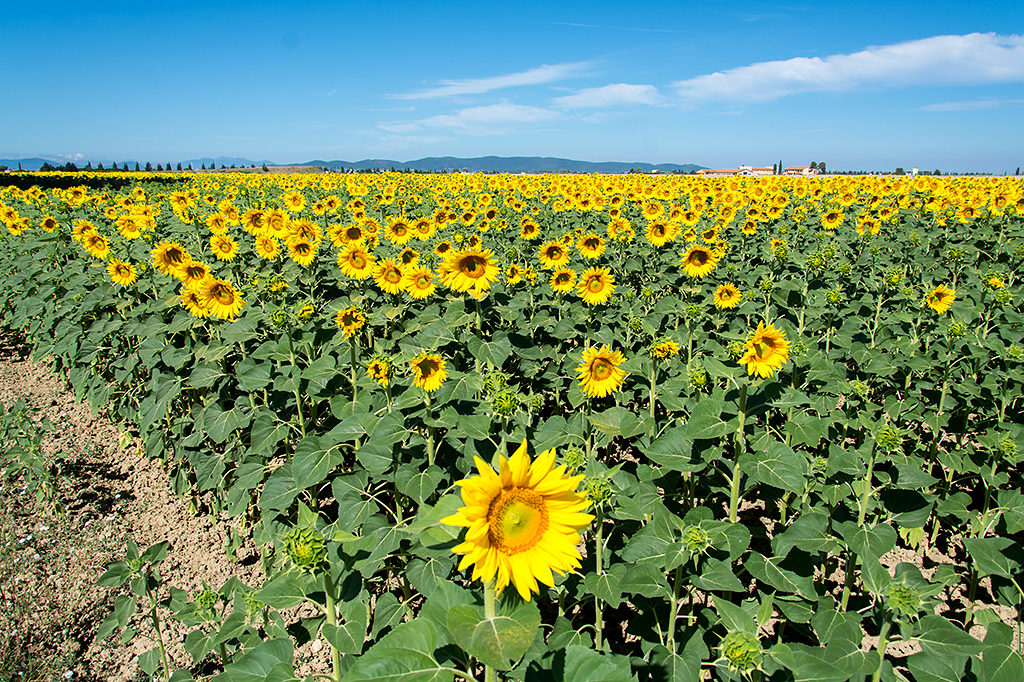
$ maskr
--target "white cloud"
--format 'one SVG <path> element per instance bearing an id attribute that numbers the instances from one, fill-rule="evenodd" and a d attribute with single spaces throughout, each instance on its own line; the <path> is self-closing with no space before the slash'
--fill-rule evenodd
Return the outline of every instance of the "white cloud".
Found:
<path id="1" fill-rule="evenodd" d="M 935 112 L 960 111 L 970 111 L 982 109 L 995 108 L 1008 105 L 1017 105 L 1024 104 L 1024 100 L 1018 99 L 984 99 L 980 100 L 957 101 L 933 104 L 920 107 L 921 110 Z"/>
<path id="2" fill-rule="evenodd" d="M 557 98 L 553 101 L 555 106 L 566 109 L 589 108 L 599 108 L 627 104 L 642 104 L 656 106 L 662 104 L 662 99 L 655 86 L 649 85 L 637 85 L 620 83 L 605 86 L 585 89 L 574 94 Z"/>
<path id="3" fill-rule="evenodd" d="M 552 65 L 544 65 L 523 72 L 481 79 L 451 80 L 442 81 L 443 85 L 418 92 L 390 95 L 391 98 L 406 99 L 428 99 L 470 94 L 480 94 L 503 88 L 525 85 L 534 85 L 556 81 L 577 75 L 589 68 L 591 62 L 577 62 Z"/>
<path id="4" fill-rule="evenodd" d="M 406 134 L 432 129 L 446 129 L 457 132 L 473 135 L 505 134 L 524 124 L 538 123 L 558 118 L 560 114 L 554 111 L 542 108 L 513 104 L 505 101 L 496 104 L 467 108 L 451 114 L 438 115 L 416 121 L 379 123 L 378 127 L 391 133 Z"/>
<path id="5" fill-rule="evenodd" d="M 941 86 L 1024 81 L 1024 37 L 1017 35 L 1001 36 L 993 33 L 964 35 L 948 35 L 871 48 L 856 53 L 758 63 L 672 83 L 682 99 L 692 102 L 717 101 L 765 101 L 803 92 L 841 91 L 863 86 L 901 86 L 922 85 Z"/>

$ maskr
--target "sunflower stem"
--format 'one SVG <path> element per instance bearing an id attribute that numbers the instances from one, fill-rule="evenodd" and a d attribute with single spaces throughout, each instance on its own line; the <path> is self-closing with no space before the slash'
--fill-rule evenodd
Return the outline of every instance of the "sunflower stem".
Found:
<path id="1" fill-rule="evenodd" d="M 603 507 L 599 507 L 597 514 L 595 533 L 596 548 L 595 552 L 596 566 L 597 575 L 603 575 L 603 539 L 602 535 L 603 515 Z M 595 649 L 600 652 L 603 646 L 603 639 L 602 635 L 603 627 L 603 608 L 601 598 L 595 595 L 594 599 L 595 609 Z"/>
<path id="2" fill-rule="evenodd" d="M 357 403 L 357 388 L 356 351 L 356 340 L 354 334 L 350 339 L 350 368 L 352 387 L 352 399 L 353 403 Z"/>
<path id="3" fill-rule="evenodd" d="M 494 580 L 484 582 L 484 614 L 486 619 L 494 619 L 496 615 L 496 602 Z M 489 665 L 485 665 L 485 682 L 497 682 L 496 670 Z"/>
<path id="4" fill-rule="evenodd" d="M 296 399 L 296 406 L 301 433 L 304 439 L 306 435 L 306 427 L 301 404 L 301 394 L 297 385 L 293 392 Z M 287 335 L 289 348 L 290 362 L 293 367 L 297 366 L 291 330 L 287 330 Z"/>
<path id="5" fill-rule="evenodd" d="M 435 454 L 434 449 L 434 428 L 432 424 L 432 416 L 431 401 L 429 393 L 425 393 L 425 399 L 427 426 L 427 444 L 428 466 L 433 466 Z"/>
<path id="6" fill-rule="evenodd" d="M 651 438 L 653 439 L 657 430 L 656 417 L 656 388 L 657 366 L 658 359 L 654 358 L 653 363 L 650 382 L 650 413 L 652 421 L 652 425 L 650 433 Z"/>
<path id="7" fill-rule="evenodd" d="M 745 450 L 745 425 L 747 392 L 749 384 L 745 381 L 740 390 L 739 403 L 739 425 L 735 435 L 735 461 L 731 485 L 729 513 L 729 520 L 733 523 L 737 522 L 737 513 L 742 473 L 738 459 Z"/>
<path id="8" fill-rule="evenodd" d="M 337 610 L 335 604 L 334 586 L 329 569 L 324 574 L 326 620 L 329 625 L 337 626 Z M 340 653 L 329 641 L 328 643 L 331 649 L 332 657 L 333 679 L 339 682 L 341 678 L 340 659 Z"/>

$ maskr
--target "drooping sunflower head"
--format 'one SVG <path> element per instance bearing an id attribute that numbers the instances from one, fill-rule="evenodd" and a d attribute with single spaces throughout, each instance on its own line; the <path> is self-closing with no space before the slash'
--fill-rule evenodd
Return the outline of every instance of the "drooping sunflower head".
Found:
<path id="1" fill-rule="evenodd" d="M 929 293 L 925 299 L 925 304 L 937 313 L 942 314 L 948 311 L 956 297 L 955 290 L 942 285 L 939 285 Z"/>
<path id="2" fill-rule="evenodd" d="M 748 375 L 756 375 L 761 378 L 767 378 L 773 376 L 789 358 L 790 344 L 781 330 L 777 329 L 771 324 L 765 325 L 763 321 L 758 326 L 753 336 L 745 343 L 745 353 L 738 363 L 747 365 Z"/>
<path id="3" fill-rule="evenodd" d="M 651 355 L 655 360 L 663 361 L 679 354 L 680 348 L 679 344 L 669 337 L 663 337 L 658 339 L 650 346 L 649 351 Z"/>
<path id="4" fill-rule="evenodd" d="M 620 351 L 612 351 L 606 344 L 599 349 L 595 347 L 586 348 L 582 355 L 582 362 L 577 368 L 579 385 L 590 398 L 601 398 L 617 391 L 621 386 L 627 374 L 618 366 L 626 360 Z"/>
<path id="5" fill-rule="evenodd" d="M 732 283 L 723 283 L 718 287 L 714 293 L 714 305 L 720 309 L 730 309 L 736 307 L 742 298 L 742 294 L 738 288 Z"/>
<path id="6" fill-rule="evenodd" d="M 712 272 L 718 263 L 718 259 L 712 250 L 702 245 L 693 245 L 681 256 L 680 265 L 688 276 L 696 278 L 704 277 Z"/>
<path id="7" fill-rule="evenodd" d="M 585 303 L 589 305 L 606 303 L 613 293 L 615 288 L 615 278 L 607 268 L 592 268 L 585 271 L 580 277 L 576 285 L 576 290 Z"/>
<path id="8" fill-rule="evenodd" d="M 429 353 L 422 353 L 410 363 L 414 384 L 429 393 L 435 391 L 443 384 L 447 377 L 446 361 L 441 355 Z"/>
<path id="9" fill-rule="evenodd" d="M 544 451 L 531 463 L 525 439 L 511 458 L 500 457 L 498 473 L 479 457 L 475 458 L 479 474 L 456 482 L 462 489 L 463 506 L 454 515 L 441 519 L 444 524 L 468 528 L 464 540 L 452 551 L 463 556 L 458 570 L 473 566 L 472 580 L 493 581 L 498 595 L 511 583 L 524 600 L 531 601 L 533 593 L 540 593 L 539 583 L 554 587 L 553 571 L 563 575 L 580 568 L 582 558 L 576 547 L 580 540 L 579 532 L 591 523 L 595 516 L 581 512 L 589 506 L 587 498 L 576 491 L 584 476 L 568 476 L 564 465 L 555 468 L 555 449 Z"/>

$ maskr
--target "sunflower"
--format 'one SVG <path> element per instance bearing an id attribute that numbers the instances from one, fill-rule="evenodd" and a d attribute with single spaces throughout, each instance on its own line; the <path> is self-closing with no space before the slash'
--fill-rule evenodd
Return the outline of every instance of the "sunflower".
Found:
<path id="1" fill-rule="evenodd" d="M 181 305 L 185 307 L 190 312 L 193 317 L 200 318 L 205 318 L 209 317 L 210 313 L 197 292 L 191 289 L 185 289 L 180 296 Z"/>
<path id="2" fill-rule="evenodd" d="M 244 303 L 239 293 L 226 281 L 210 277 L 199 286 L 198 293 L 203 305 L 212 316 L 223 319 L 233 319 L 238 316 Z"/>
<path id="3" fill-rule="evenodd" d="M 74 240 L 81 240 L 84 235 L 92 232 L 96 232 L 96 227 L 92 222 L 85 220 L 77 220 L 72 229 L 72 235 Z M 12 223 L 16 221 L 18 216 L 17 212 L 13 212 L 15 217 L 10 221 L 4 220 L 8 223 Z"/>
<path id="4" fill-rule="evenodd" d="M 436 244 L 434 249 L 434 253 L 439 257 L 443 257 L 451 251 L 452 247 L 451 241 L 443 240 Z"/>
<path id="5" fill-rule="evenodd" d="M 514 285 L 522 282 L 524 278 L 523 274 L 523 270 L 518 264 L 511 264 L 506 270 L 505 276 L 506 276 L 506 284 Z"/>
<path id="6" fill-rule="evenodd" d="M 520 234 L 523 239 L 528 240 L 532 240 L 538 238 L 540 234 L 540 226 L 531 220 L 527 219 L 521 225 Z"/>
<path id="7" fill-rule="evenodd" d="M 549 280 L 549 284 L 552 290 L 558 293 L 566 293 L 573 290 L 576 282 L 576 272 L 568 268 L 555 271 L 551 276 Z"/>
<path id="8" fill-rule="evenodd" d="M 583 272 L 576 286 L 577 291 L 585 303 L 591 305 L 604 303 L 608 301 L 615 289 L 614 283 L 615 279 L 608 268 L 592 268 Z"/>
<path id="9" fill-rule="evenodd" d="M 255 235 L 259 234 L 265 229 L 266 219 L 266 214 L 263 210 L 254 208 L 249 210 L 242 216 L 241 223 L 244 230 L 250 234 Z"/>
<path id="10" fill-rule="evenodd" d="M 604 239 L 598 235 L 593 233 L 588 233 L 580 237 L 576 245 L 577 249 L 583 257 L 591 259 L 599 258 L 606 251 L 606 244 Z"/>
<path id="11" fill-rule="evenodd" d="M 264 225 L 270 236 L 278 238 L 283 238 L 287 232 L 288 217 L 284 212 L 276 209 L 267 212 L 264 218 Z"/>
<path id="12" fill-rule="evenodd" d="M 210 246 L 216 258 L 223 261 L 232 261 L 237 255 L 239 251 L 238 243 L 228 235 L 222 235 L 214 234 L 210 239 Z"/>
<path id="13" fill-rule="evenodd" d="M 360 329 L 365 325 L 365 314 L 357 307 L 351 306 L 338 312 L 335 317 L 335 321 L 338 327 L 341 328 L 346 339 L 350 338 Z"/>
<path id="14" fill-rule="evenodd" d="M 182 246 L 176 242 L 162 242 L 154 247 L 150 254 L 153 258 L 153 266 L 165 274 L 175 274 L 180 267 L 186 263 L 191 262 L 191 257 L 187 254 Z"/>
<path id="15" fill-rule="evenodd" d="M 955 290 L 939 284 L 935 289 L 926 296 L 925 300 L 925 304 L 939 314 L 945 313 L 951 306 L 956 297 Z"/>
<path id="16" fill-rule="evenodd" d="M 539 249 L 537 253 L 538 258 L 545 269 L 554 269 L 565 265 L 568 263 L 570 256 L 568 249 L 562 244 L 560 240 L 555 240 L 544 243 Z"/>
<path id="17" fill-rule="evenodd" d="M 766 326 L 762 320 L 758 326 L 753 336 L 745 345 L 746 351 L 743 357 L 738 360 L 738 364 L 747 364 L 748 375 L 757 374 L 761 379 L 770 377 L 785 364 L 789 357 L 789 349 L 790 345 L 782 331 L 777 329 L 771 324 Z"/>
<path id="18" fill-rule="evenodd" d="M 732 283 L 724 283 L 719 285 L 714 294 L 713 298 L 715 306 L 720 309 L 730 309 L 736 307 L 742 298 L 742 294 L 738 288 Z"/>
<path id="19" fill-rule="evenodd" d="M 649 201 L 645 202 L 642 208 L 642 213 L 645 218 L 650 221 L 656 220 L 664 214 L 664 205 L 654 199 Z"/>
<path id="20" fill-rule="evenodd" d="M 305 206 L 305 197 L 300 193 L 295 191 L 284 193 L 281 198 L 287 209 L 292 212 L 301 212 Z"/>
<path id="21" fill-rule="evenodd" d="M 412 227 L 413 234 L 420 240 L 427 240 L 434 236 L 436 230 L 436 226 L 434 222 L 428 218 L 424 217 L 414 220 Z"/>
<path id="22" fill-rule="evenodd" d="M 415 385 L 422 388 L 429 393 L 435 391 L 443 384 L 447 377 L 446 363 L 443 357 L 435 354 L 422 353 L 411 361 L 411 368 L 413 375 L 413 380 Z"/>
<path id="23" fill-rule="evenodd" d="M 672 239 L 671 234 L 672 230 L 667 223 L 660 221 L 656 221 L 648 224 L 645 230 L 645 236 L 650 243 L 656 247 L 661 247 Z"/>
<path id="24" fill-rule="evenodd" d="M 626 373 L 618 367 L 625 359 L 621 352 L 612 350 L 606 345 L 602 345 L 601 350 L 595 347 L 587 348 L 582 355 L 582 362 L 577 368 L 579 385 L 590 398 L 604 397 L 618 390 L 626 377 Z"/>
<path id="25" fill-rule="evenodd" d="M 59 228 L 59 224 L 57 220 L 51 216 L 47 215 L 42 219 L 41 226 L 45 231 L 50 233 L 55 232 Z"/>
<path id="26" fill-rule="evenodd" d="M 268 236 L 260 236 L 255 239 L 255 250 L 259 257 L 265 260 L 272 261 L 276 259 L 280 252 L 280 247 L 279 243 L 275 238 Z"/>
<path id="27" fill-rule="evenodd" d="M 318 251 L 316 244 L 306 239 L 294 239 L 288 242 L 289 257 L 297 264 L 304 267 L 309 266 L 316 258 Z"/>
<path id="28" fill-rule="evenodd" d="M 684 268 L 685 273 L 691 277 L 703 277 L 712 272 L 717 264 L 718 260 L 709 248 L 703 246 L 695 245 L 690 247 L 688 251 L 680 257 L 680 266 Z"/>
<path id="29" fill-rule="evenodd" d="M 197 289 L 204 280 L 212 275 L 210 267 L 204 263 L 193 261 L 184 265 L 177 270 L 176 275 L 182 282 L 186 286 L 193 289 Z"/>
<path id="30" fill-rule="evenodd" d="M 368 279 L 373 273 L 373 267 L 375 263 L 372 257 L 366 250 L 361 242 L 354 242 L 345 246 L 338 255 L 338 265 L 346 276 L 359 280 Z"/>
<path id="31" fill-rule="evenodd" d="M 432 295 L 436 292 L 435 275 L 430 270 L 422 266 L 415 265 L 404 271 L 402 283 L 402 289 L 408 293 L 413 299 L 422 300 Z"/>
<path id="32" fill-rule="evenodd" d="M 438 270 L 443 284 L 454 291 L 471 293 L 474 297 L 481 298 L 499 276 L 501 269 L 497 264 L 491 250 L 483 250 L 463 249 L 450 254 L 442 263 Z"/>
<path id="33" fill-rule="evenodd" d="M 129 263 L 124 262 L 117 259 L 112 259 L 107 267 L 108 273 L 114 283 L 126 288 L 130 286 L 137 280 L 138 274 L 134 266 Z"/>
<path id="34" fill-rule="evenodd" d="M 95 258 L 106 259 L 110 252 L 110 245 L 107 239 L 103 236 L 95 232 L 91 232 L 83 236 L 82 243 L 87 252 Z"/>
<path id="35" fill-rule="evenodd" d="M 367 365 L 367 375 L 376 381 L 382 386 L 388 386 L 394 369 L 392 364 L 387 357 L 378 355 L 373 357 Z"/>
<path id="36" fill-rule="evenodd" d="M 665 360 L 680 353 L 680 345 L 668 337 L 662 337 L 648 349 L 651 355 L 655 360 Z"/>
<path id="37" fill-rule="evenodd" d="M 824 228 L 830 230 L 835 230 L 843 220 L 844 216 L 843 212 L 837 209 L 831 209 L 824 214 L 821 218 L 821 223 Z"/>
<path id="38" fill-rule="evenodd" d="M 419 260 L 419 253 L 410 247 L 406 247 L 399 253 L 398 258 L 401 265 L 406 266 L 415 265 Z"/>
<path id="39" fill-rule="evenodd" d="M 414 233 L 408 222 L 404 218 L 396 217 L 389 220 L 384 232 L 384 237 L 396 245 L 403 246 L 409 242 L 413 237 Z"/>
<path id="40" fill-rule="evenodd" d="M 538 582 L 554 587 L 552 571 L 565 575 L 581 567 L 581 555 L 575 546 L 581 542 L 579 532 L 593 522 L 594 516 L 580 512 L 589 506 L 586 496 L 575 491 L 585 476 L 567 476 L 565 466 L 555 467 L 556 454 L 554 448 L 543 452 L 531 464 L 525 439 L 510 459 L 501 456 L 498 473 L 477 456 L 475 460 L 479 475 L 461 480 L 463 506 L 453 515 L 442 519 L 442 523 L 468 528 L 464 541 L 451 550 L 462 556 L 458 570 L 473 566 L 472 579 L 494 584 L 497 594 L 511 583 L 524 600 L 530 601 L 534 592 L 540 593 Z"/>
<path id="41" fill-rule="evenodd" d="M 214 213 L 207 217 L 206 224 L 211 233 L 214 234 L 221 235 L 226 234 L 229 228 L 227 221 L 224 215 L 220 213 Z"/>
<path id="42" fill-rule="evenodd" d="M 378 287 L 383 291 L 390 294 L 399 294 L 402 290 L 403 269 L 391 258 L 387 258 L 377 264 L 374 273 L 374 280 Z"/>
<path id="43" fill-rule="evenodd" d="M 121 235 L 127 239 L 139 239 L 142 235 L 142 227 L 136 217 L 131 215 L 124 215 L 117 218 L 115 222 Z"/>

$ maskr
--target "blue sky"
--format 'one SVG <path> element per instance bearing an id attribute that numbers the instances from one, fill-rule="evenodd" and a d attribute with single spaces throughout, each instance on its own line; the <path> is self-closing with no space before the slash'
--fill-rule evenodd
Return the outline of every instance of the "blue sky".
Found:
<path id="1" fill-rule="evenodd" d="M 779 4 L 717 0 L 690 2 L 528 2 L 509 4 L 458 2 L 184 2 L 3 3 L 3 105 L 0 112 L 0 158 L 112 159 L 163 162 L 219 155 L 277 162 L 385 158 L 405 161 L 430 156 L 553 156 L 592 161 L 692 163 L 712 167 L 826 162 L 831 169 L 891 170 L 896 167 L 1011 173 L 1024 161 L 1024 2 L 866 2 Z"/>

